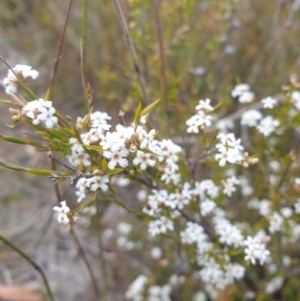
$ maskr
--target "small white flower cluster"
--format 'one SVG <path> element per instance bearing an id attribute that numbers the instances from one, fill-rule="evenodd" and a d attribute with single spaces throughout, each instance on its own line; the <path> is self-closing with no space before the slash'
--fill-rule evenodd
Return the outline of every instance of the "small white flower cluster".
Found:
<path id="1" fill-rule="evenodd" d="M 184 283 L 185 279 L 184 276 L 182 276 L 172 275 L 169 280 L 169 283 L 166 284 L 162 286 L 154 285 L 149 287 L 147 294 L 148 295 L 146 300 L 149 301 L 171 301 L 171 293 L 173 288 L 177 288 Z"/>
<path id="2" fill-rule="evenodd" d="M 172 183 L 175 185 L 179 184 L 180 179 L 180 175 L 178 172 L 179 168 L 177 163 L 179 159 L 178 155 L 182 153 L 183 152 L 182 148 L 169 139 L 163 139 L 161 142 L 157 141 L 155 146 L 157 146 L 152 150 L 156 153 L 160 155 L 159 161 L 161 162 L 165 162 L 162 173 L 161 180 L 167 184 Z"/>
<path id="3" fill-rule="evenodd" d="M 211 293 L 212 290 L 216 289 L 220 290 L 224 290 L 228 285 L 233 284 L 235 280 L 239 280 L 243 278 L 245 273 L 245 268 L 242 266 L 236 263 L 233 264 L 229 262 L 223 264 L 223 267 L 213 259 L 211 257 L 210 260 L 205 262 L 202 269 L 199 273 L 201 279 L 205 284 L 205 289 Z"/>
<path id="4" fill-rule="evenodd" d="M 245 83 L 237 85 L 236 85 L 234 89 L 232 90 L 231 94 L 234 98 L 238 97 L 239 102 L 242 103 L 248 103 L 252 102 L 255 96 L 255 94 L 250 90 L 250 86 L 247 84 L 243 84 Z"/>
<path id="5" fill-rule="evenodd" d="M 263 117 L 263 114 L 258 110 L 254 109 L 250 109 L 243 113 L 241 117 L 241 125 L 243 125 L 251 127 L 256 127 L 258 131 L 262 134 L 267 137 L 275 131 L 276 129 L 280 124 L 280 122 L 272 116 L 270 115 Z M 277 104 L 277 100 L 274 98 L 269 96 L 263 99 L 262 100 L 263 108 L 268 109 L 273 109 Z M 300 101 L 299 103 L 299 109 L 300 107 Z"/>
<path id="6" fill-rule="evenodd" d="M 24 115 L 28 117 L 33 120 L 32 124 L 37 125 L 42 123 L 46 128 L 50 129 L 54 127 L 57 123 L 58 119 L 55 115 L 55 110 L 53 106 L 52 105 L 52 101 L 42 99 L 38 99 L 27 103 L 23 108 L 22 110 Z"/>
<path id="7" fill-rule="evenodd" d="M 262 113 L 260 111 L 253 109 L 251 110 L 247 110 L 241 117 L 241 125 L 245 125 L 251 127 L 255 127 L 259 124 L 258 123 L 263 117 Z"/>
<path id="8" fill-rule="evenodd" d="M 272 233 L 279 232 L 283 230 L 283 222 L 284 220 L 282 216 L 277 212 L 273 212 L 273 214 L 268 217 L 270 225 L 269 228 L 270 233 Z"/>
<path id="9" fill-rule="evenodd" d="M 229 220 L 228 220 L 223 217 L 218 217 L 216 216 L 213 220 L 213 221 L 215 225 L 215 231 L 217 235 L 219 235 L 219 242 L 228 246 L 232 246 L 235 248 L 239 247 L 243 245 L 243 241 L 244 239 L 240 229 L 236 226 L 231 224 Z"/>
<path id="10" fill-rule="evenodd" d="M 207 197 L 214 199 L 219 195 L 219 187 L 210 179 L 206 179 L 199 182 L 195 182 L 195 186 L 194 193 L 195 195 L 199 195 L 200 199 L 203 200 Z"/>
<path id="11" fill-rule="evenodd" d="M 81 202 L 90 192 L 94 192 L 100 189 L 103 191 L 107 191 L 108 189 L 109 177 L 105 175 L 101 175 L 99 170 L 95 170 L 93 173 L 95 176 L 89 178 L 85 178 L 85 177 L 81 178 L 77 181 L 76 186 L 77 189 L 76 194 L 78 197 L 78 202 Z"/>
<path id="12" fill-rule="evenodd" d="M 165 284 L 167 285 L 159 286 L 157 285 L 149 287 L 147 301 L 172 301 L 170 297 L 170 296 L 172 289 L 170 285 L 169 284 Z"/>
<path id="13" fill-rule="evenodd" d="M 136 126 L 134 125 L 127 127 L 118 124 L 115 131 L 109 132 L 110 126 L 107 122 L 110 118 L 106 113 L 97 111 L 90 115 L 90 125 L 91 127 L 89 131 L 80 135 L 82 142 L 86 145 L 99 145 L 103 150 L 103 155 L 108 161 L 108 169 L 112 170 L 118 167 L 125 168 L 132 162 L 133 165 L 138 166 L 140 170 L 144 170 L 149 166 L 153 167 L 156 163 L 151 153 L 156 153 L 158 162 L 161 162 L 160 170 L 162 173 L 161 180 L 167 184 L 172 183 L 176 184 L 180 181 L 177 162 L 179 159 L 178 154 L 182 152 L 181 147 L 175 144 L 170 140 L 165 140 L 159 141 L 154 139 L 156 131 L 151 129 L 148 133 L 143 126 Z M 77 166 L 81 164 L 86 167 L 91 165 L 90 157 L 85 150 L 84 145 L 81 145 L 76 138 L 70 138 L 71 148 L 71 153 L 68 157 L 71 164 Z M 90 181 L 83 178 L 77 184 L 78 194 L 81 200 L 88 192 L 87 188 L 93 191 L 90 187 Z"/>
<path id="14" fill-rule="evenodd" d="M 224 186 L 223 193 L 230 197 L 231 195 L 232 197 L 232 193 L 236 191 L 236 186 L 234 185 L 240 185 L 240 181 L 234 176 L 229 177 L 231 178 L 227 178 L 227 179 L 222 181 L 222 185 Z"/>
<path id="15" fill-rule="evenodd" d="M 208 239 L 208 237 L 206 233 L 205 232 L 203 227 L 195 223 L 191 222 L 187 222 L 185 230 L 180 232 L 181 242 L 184 244 L 191 244 L 196 243 L 202 248 L 201 244 L 207 241 Z"/>
<path id="16" fill-rule="evenodd" d="M 133 227 L 131 224 L 124 222 L 120 222 L 117 226 L 117 234 L 118 236 L 116 240 L 116 244 L 119 249 L 123 251 L 125 250 L 128 251 L 135 249 L 140 249 L 141 245 L 141 242 L 137 242 L 133 241 L 129 238 L 129 234 L 131 233 Z"/>
<path id="17" fill-rule="evenodd" d="M 271 135 L 269 134 L 272 134 L 280 124 L 280 122 L 272 116 L 270 115 L 268 116 L 267 116 L 261 120 L 259 125 L 257 127 L 258 131 L 263 134 L 263 135 L 267 137 Z"/>
<path id="18" fill-rule="evenodd" d="M 159 234 L 165 234 L 168 230 L 172 231 L 174 230 L 174 226 L 172 220 L 164 216 L 160 216 L 155 220 L 150 222 L 148 226 L 148 231 L 151 236 L 155 236 Z"/>
<path id="19" fill-rule="evenodd" d="M 213 107 L 210 104 L 210 99 L 206 99 L 204 100 L 200 100 L 198 105 L 196 107 L 197 114 L 193 115 L 191 118 L 186 121 L 186 125 L 188 126 L 187 132 L 190 133 L 199 133 L 199 128 L 203 129 L 210 126 L 212 122 L 212 116 L 208 114 L 213 111 Z"/>
<path id="20" fill-rule="evenodd" d="M 255 265 L 257 259 L 260 263 L 260 265 L 262 265 L 268 260 L 270 255 L 270 251 L 266 249 L 266 244 L 268 240 L 268 237 L 263 233 L 265 232 L 260 232 L 254 237 L 250 237 L 249 235 L 245 241 L 244 239 L 244 245 L 246 246 L 245 251 L 244 249 L 246 255 L 245 258 L 246 261 L 250 260 L 253 265 Z"/>
<path id="21" fill-rule="evenodd" d="M 17 88 L 19 85 L 19 80 L 23 82 L 24 83 L 26 83 L 29 78 L 35 79 L 38 77 L 39 73 L 38 71 L 34 70 L 31 66 L 23 65 L 18 64 L 11 70 L 8 71 L 7 77 L 3 79 L 3 84 L 5 88 L 5 92 L 8 94 L 13 94 L 17 93 Z M 18 78 L 16 76 L 17 74 Z M 14 72 L 11 71 L 13 70 Z"/>
<path id="22" fill-rule="evenodd" d="M 128 289 L 125 294 L 125 298 L 127 299 L 131 299 L 133 301 L 142 301 L 143 299 L 143 293 L 145 286 L 148 281 L 148 278 L 144 275 L 139 275 L 130 285 Z"/>
<path id="23" fill-rule="evenodd" d="M 215 185 L 213 181 L 209 179 L 207 179 L 200 182 L 195 182 L 195 188 L 193 192 L 194 196 L 199 196 L 200 206 L 200 212 L 202 216 L 206 216 L 212 213 L 215 208 L 216 208 L 216 204 L 213 200 L 219 195 L 219 187 Z"/>
<path id="24" fill-rule="evenodd" d="M 279 290 L 282 286 L 284 282 L 284 278 L 282 276 L 278 276 L 274 278 L 266 285 L 265 292 L 268 294 L 272 294 Z"/>
<path id="25" fill-rule="evenodd" d="M 215 159 L 219 161 L 219 165 L 221 166 L 225 166 L 227 162 L 233 164 L 242 162 L 243 160 L 242 152 L 244 148 L 241 144 L 241 139 L 236 139 L 234 134 L 233 133 L 223 134 L 225 133 L 220 133 L 217 137 L 220 141 L 221 142 L 216 145 L 216 147 L 219 153 L 215 155 Z"/>
<path id="26" fill-rule="evenodd" d="M 83 147 L 76 138 L 70 138 L 68 142 L 72 145 L 70 150 L 71 154 L 68 155 L 67 158 L 72 165 L 77 166 L 81 165 L 81 164 L 86 167 L 88 167 L 91 165 L 89 153 L 88 155 Z"/>

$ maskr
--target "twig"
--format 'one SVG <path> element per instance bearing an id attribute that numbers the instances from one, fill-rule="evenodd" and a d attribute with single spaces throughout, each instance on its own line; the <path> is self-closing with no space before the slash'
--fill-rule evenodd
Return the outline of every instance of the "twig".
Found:
<path id="1" fill-rule="evenodd" d="M 99 220 L 98 224 L 97 222 L 99 232 L 98 236 L 99 238 L 98 243 L 100 250 L 100 259 L 102 267 L 103 272 L 104 284 L 104 289 L 103 293 L 104 299 L 107 294 L 107 292 L 109 287 L 108 280 L 108 275 L 106 263 L 105 258 L 103 241 L 102 240 L 102 233 L 103 235 L 102 228 L 102 224 L 100 210 L 99 205 L 96 199 L 96 205 L 97 213 Z"/>
<path id="2" fill-rule="evenodd" d="M 65 20 L 61 34 L 58 47 L 54 65 L 53 72 L 51 80 L 50 87 L 49 97 L 52 101 L 53 99 L 54 87 L 54 83 L 56 75 L 58 70 L 59 62 L 61 58 L 61 55 L 64 41 L 65 37 L 65 34 L 69 18 L 71 9 L 73 2 L 73 0 L 70 0 L 68 5 L 66 15 Z"/>
<path id="3" fill-rule="evenodd" d="M 96 297 L 97 297 L 100 295 L 96 280 L 90 265 L 87 259 L 84 251 L 80 243 L 78 238 L 73 229 L 72 227 L 70 231 L 78 248 L 79 253 L 81 257 L 85 264 L 91 279 L 94 292 Z"/>
<path id="4" fill-rule="evenodd" d="M 141 89 L 143 94 L 144 100 L 144 104 L 149 105 L 149 99 L 147 94 L 146 89 L 145 83 L 139 66 L 136 53 L 132 39 L 130 35 L 130 34 L 126 19 L 124 15 L 123 11 L 119 2 L 119 0 L 113 0 L 115 7 L 120 18 L 120 23 L 121 25 L 126 38 L 127 43 L 129 48 L 133 63 L 134 71 L 136 72 Z"/>
<path id="5" fill-rule="evenodd" d="M 83 0 L 82 5 L 82 27 L 81 31 L 80 52 L 80 63 L 81 75 L 82 87 L 83 85 L 85 99 L 84 104 L 84 110 L 85 110 L 87 114 L 90 106 L 89 99 L 89 97 L 87 92 L 86 73 L 86 58 L 87 38 L 87 30 L 88 10 L 88 0 Z"/>
<path id="6" fill-rule="evenodd" d="M 26 254 L 20 249 L 12 243 L 2 236 L 0 234 L 0 240 L 12 249 L 17 253 L 24 259 L 41 275 L 42 279 L 43 282 L 46 288 L 48 297 L 49 297 L 49 300 L 54 301 L 54 298 L 52 293 L 46 276 L 42 268 Z"/>
<path id="7" fill-rule="evenodd" d="M 162 31 L 161 23 L 159 13 L 159 4 L 158 0 L 153 0 L 155 17 L 155 22 L 159 45 L 159 52 L 161 63 L 161 83 L 163 91 L 164 96 L 164 100 L 167 117 L 169 117 L 170 111 L 169 105 L 168 90 L 168 86 L 166 74 L 166 64 L 164 48 L 163 42 Z"/>
<path id="8" fill-rule="evenodd" d="M 54 183 L 54 184 L 55 193 L 57 198 L 57 202 L 59 205 L 62 201 L 61 195 L 59 189 L 59 185 L 58 183 Z M 56 168 L 56 162 L 53 156 L 51 158 L 51 166 L 54 171 Z"/>

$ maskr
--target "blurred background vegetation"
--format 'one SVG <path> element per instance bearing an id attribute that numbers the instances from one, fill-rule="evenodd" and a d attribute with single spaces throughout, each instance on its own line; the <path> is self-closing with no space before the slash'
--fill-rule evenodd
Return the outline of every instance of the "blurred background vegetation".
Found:
<path id="1" fill-rule="evenodd" d="M 208 0 L 121 0 L 121 4 L 124 10 L 137 53 L 140 69 L 147 87 L 147 92 L 151 101 L 161 98 L 160 106 L 156 110 L 155 121 L 161 134 L 177 136 L 185 132 L 185 121 L 193 112 L 198 99 L 211 98 L 214 104 L 223 101 L 219 111 L 222 117 L 236 110 L 237 104 L 231 99 L 230 92 L 235 84 L 245 82 L 251 85 L 258 99 L 277 93 L 282 85 L 286 84 L 290 75 L 299 73 L 300 61 L 300 1 L 284 0 Z M 0 180 L 1 214 L 0 222 L 1 231 L 30 254 L 43 265 L 51 280 L 51 284 L 59 300 L 93 300 L 89 292 L 90 282 L 74 248 L 72 240 L 54 220 L 49 219 L 53 205 L 56 201 L 52 184 L 45 179 L 39 180 L 7 171 L 1 170 Z M 111 0 L 88 0 L 87 40 L 85 73 L 93 91 L 93 106 L 112 115 L 114 124 L 119 121 L 118 113 L 120 109 L 126 112 L 129 121 L 137 105 L 143 98 L 117 12 Z M 13 66 L 17 64 L 27 64 L 40 71 L 38 80 L 31 82 L 30 87 L 42 98 L 50 84 L 59 40 L 63 26 L 68 1 L 2 0 L 0 4 L 0 54 Z M 75 118 L 84 115 L 83 103 L 84 91 L 82 84 L 80 42 L 82 35 L 82 25 L 83 1 L 74 0 L 68 25 L 58 72 L 56 77 L 53 101 L 56 108 L 62 112 Z M 36 289 L 40 289 L 38 276 L 15 255 L 2 248 L 1 257 L 0 283 L 20 283 Z M 17 149 L 1 141 L 0 148 L 1 159 L 9 162 L 33 167 L 43 165 L 46 159 L 43 154 L 35 154 L 30 147 Z M 128 266 L 115 264 L 110 276 L 113 280 L 105 300 L 123 300 L 123 295 L 132 278 L 127 277 Z M 103 268 L 97 259 L 97 228 L 83 226 L 78 228 L 90 260 L 95 267 Z M 115 228 L 120 214 L 111 209 L 106 215 L 116 217 L 101 223 L 102 227 Z M 4 107 L 1 111 L 1 132 L 7 133 L 12 130 L 4 126 L 11 118 Z M 65 196 L 75 199 L 74 194 L 65 186 Z M 6 76 L 7 69 L 5 65 L 0 65 L 2 79 Z M 17 127 L 20 133 L 26 131 L 26 125 Z M 159 44 L 160 33 L 163 45 L 163 55 Z M 130 200 L 135 202 L 135 193 L 130 193 Z M 1 91 L 1 99 L 6 99 L 5 93 Z M 161 67 L 164 58 L 165 68 Z M 165 73 L 166 83 L 162 80 Z"/>

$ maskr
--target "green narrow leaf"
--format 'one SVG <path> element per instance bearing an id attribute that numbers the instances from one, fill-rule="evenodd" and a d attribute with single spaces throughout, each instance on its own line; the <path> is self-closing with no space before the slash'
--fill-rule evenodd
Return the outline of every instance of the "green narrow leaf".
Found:
<path id="1" fill-rule="evenodd" d="M 100 152 L 103 152 L 103 148 L 101 146 L 93 145 L 82 144 L 82 147 L 83 145 L 84 149 L 88 149 L 93 150 Z"/>
<path id="2" fill-rule="evenodd" d="M 186 7 L 191 7 L 192 1 L 193 0 L 186 0 L 185 3 Z"/>
<path id="3" fill-rule="evenodd" d="M 112 175 L 117 174 L 123 171 L 124 170 L 120 168 L 116 168 L 113 170 L 107 170 L 106 173 L 108 175 Z"/>
<path id="4" fill-rule="evenodd" d="M 3 140 L 14 143 L 26 145 L 31 145 L 39 147 L 43 147 L 44 146 L 36 142 L 29 139 L 23 138 L 14 137 L 10 136 L 6 136 L 2 134 L 0 134 L 0 138 Z"/>
<path id="5" fill-rule="evenodd" d="M 113 201 L 114 202 L 118 205 L 125 209 L 126 210 L 132 213 L 136 213 L 136 211 L 130 208 L 124 203 L 116 198 L 117 199 L 112 199 Z"/>
<path id="6" fill-rule="evenodd" d="M 161 99 L 158 99 L 152 103 L 146 107 L 146 108 L 142 110 L 140 116 L 143 116 L 149 114 L 154 108 L 158 103 L 160 100 Z"/>
<path id="7" fill-rule="evenodd" d="M 50 89 L 47 89 L 46 93 L 44 97 L 44 100 L 49 100 Z"/>
<path id="8" fill-rule="evenodd" d="M 64 176 L 68 175 L 69 174 L 65 171 L 60 171 L 41 169 L 27 168 L 0 161 L 0 166 L 1 166 L 8 169 L 15 170 L 21 172 L 25 172 L 36 175 L 43 176 L 53 176 L 54 174 Z"/>
<path id="9" fill-rule="evenodd" d="M 113 196 L 117 198 L 117 194 L 116 193 L 110 184 L 108 184 L 109 190 L 113 195 Z"/>
<path id="10" fill-rule="evenodd" d="M 35 96 L 34 92 L 29 89 L 26 85 L 26 84 L 21 81 L 18 81 L 18 83 L 20 86 L 27 94 L 32 100 L 34 100 L 38 99 L 36 95 Z"/>
<path id="11" fill-rule="evenodd" d="M 91 107 L 88 113 L 85 117 L 83 121 L 83 127 L 87 126 L 90 120 L 90 115 L 91 115 L 93 111 L 93 107 Z"/>
<path id="12" fill-rule="evenodd" d="M 142 107 L 142 103 L 140 102 L 136 110 L 134 119 L 134 123 L 136 126 L 139 122 L 140 117 L 141 115 Z"/>
<path id="13" fill-rule="evenodd" d="M 8 100 L 0 100 L 0 103 L 3 104 L 7 105 L 11 105 L 14 103 L 12 101 Z"/>
<path id="14" fill-rule="evenodd" d="M 213 106 L 213 111 L 210 112 L 212 112 L 216 111 L 223 103 L 222 101 L 220 102 L 214 107 Z"/>
<path id="15" fill-rule="evenodd" d="M 93 198 L 87 201 L 80 206 L 73 210 L 73 213 L 76 213 L 81 211 L 86 208 L 91 206 L 95 201 L 96 200 L 95 195 Z"/>
<path id="16" fill-rule="evenodd" d="M 104 157 L 102 160 L 102 164 L 100 165 L 102 165 L 102 169 L 103 171 L 107 171 L 108 170 L 108 166 L 107 161 Z"/>

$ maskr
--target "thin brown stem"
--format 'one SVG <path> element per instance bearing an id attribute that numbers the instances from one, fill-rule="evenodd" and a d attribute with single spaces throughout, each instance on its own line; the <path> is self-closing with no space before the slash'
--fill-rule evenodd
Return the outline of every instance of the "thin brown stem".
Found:
<path id="1" fill-rule="evenodd" d="M 124 33 L 131 56 L 133 63 L 133 67 L 135 72 L 136 72 L 141 89 L 143 94 L 144 100 L 144 104 L 148 105 L 150 104 L 148 96 L 146 91 L 146 87 L 144 79 L 139 66 L 137 56 L 133 42 L 133 41 L 130 34 L 126 19 L 120 4 L 118 0 L 113 0 L 115 7 L 120 19 L 120 23 Z"/>
<path id="2" fill-rule="evenodd" d="M 159 6 L 159 1 L 157 0 L 153 0 L 155 17 L 155 22 L 158 39 L 159 45 L 159 52 L 161 64 L 161 85 L 163 90 L 164 100 L 167 117 L 168 117 L 170 112 L 169 103 L 168 90 L 168 86 L 166 72 L 166 63 L 164 47 L 163 40 L 162 29 L 159 11 L 160 7 Z"/>
<path id="3" fill-rule="evenodd" d="M 70 231 L 78 248 L 79 253 L 86 267 L 91 279 L 94 292 L 96 297 L 100 296 L 100 294 L 95 276 L 94 275 L 90 265 L 88 261 L 85 253 L 80 243 L 78 238 L 73 229 L 72 227 Z"/>
<path id="4" fill-rule="evenodd" d="M 46 276 L 42 268 L 33 260 L 26 254 L 20 249 L 8 240 L 2 236 L 0 234 L 0 240 L 12 249 L 17 253 L 24 259 L 39 273 L 46 288 L 48 297 L 49 297 L 49 300 L 54 301 L 54 298 L 51 290 Z"/>
<path id="5" fill-rule="evenodd" d="M 63 46 L 65 38 L 65 34 L 69 18 L 71 9 L 72 8 L 73 0 L 70 0 L 68 4 L 67 10 L 63 27 L 59 41 L 58 47 L 55 60 L 52 77 L 51 79 L 49 97 L 52 101 L 53 100 L 54 90 L 54 84 L 56 75 L 58 70 L 59 64 L 61 57 Z"/>

